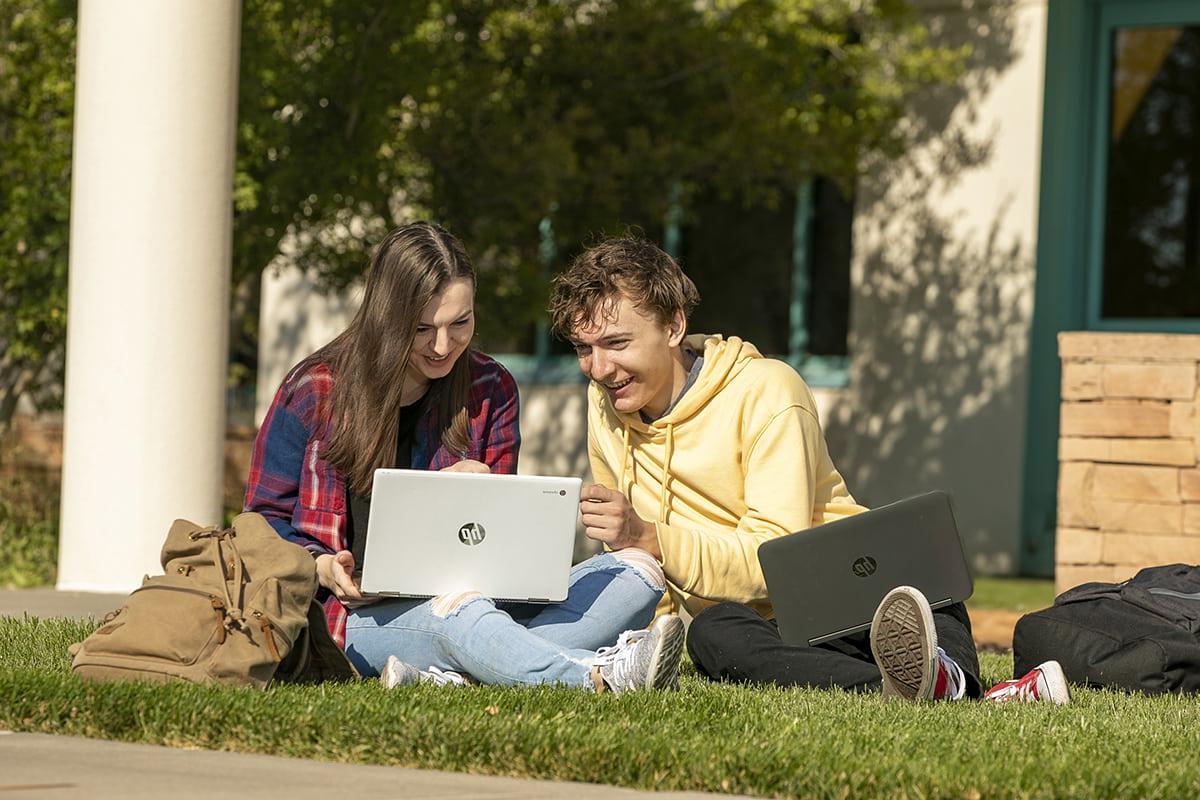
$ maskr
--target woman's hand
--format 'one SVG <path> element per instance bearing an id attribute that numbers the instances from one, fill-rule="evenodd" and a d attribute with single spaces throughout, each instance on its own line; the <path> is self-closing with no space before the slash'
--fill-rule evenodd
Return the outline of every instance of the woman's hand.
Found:
<path id="1" fill-rule="evenodd" d="M 458 472 L 482 474 L 490 474 L 490 468 L 485 464 L 476 460 L 464 459 L 440 470 L 448 472 Z"/>
<path id="2" fill-rule="evenodd" d="M 333 554 L 321 554 L 316 559 L 317 574 L 320 585 L 333 593 L 338 599 L 343 601 L 363 598 L 362 592 L 353 577 L 355 563 L 353 554 L 349 551 L 343 550 Z"/>

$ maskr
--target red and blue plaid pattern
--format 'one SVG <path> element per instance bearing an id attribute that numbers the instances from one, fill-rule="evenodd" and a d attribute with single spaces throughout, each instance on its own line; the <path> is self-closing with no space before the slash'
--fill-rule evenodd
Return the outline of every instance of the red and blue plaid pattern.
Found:
<path id="1" fill-rule="evenodd" d="M 291 371 L 277 392 L 254 442 L 244 510 L 261 513 L 282 537 L 303 546 L 315 555 L 347 549 L 347 486 L 342 474 L 323 457 L 323 446 L 330 430 L 321 424 L 321 409 L 329 402 L 335 377 L 327 365 L 301 365 Z M 520 443 L 518 394 L 515 381 L 505 368 L 480 352 L 469 353 L 472 381 L 468 402 L 468 450 L 462 454 L 448 451 L 436 437 L 430 414 L 420 420 L 414 432 L 411 468 L 438 470 L 464 459 L 482 461 L 495 473 L 515 474 Z M 339 645 L 344 646 L 346 607 L 330 594 L 324 601 L 329 630 Z"/>

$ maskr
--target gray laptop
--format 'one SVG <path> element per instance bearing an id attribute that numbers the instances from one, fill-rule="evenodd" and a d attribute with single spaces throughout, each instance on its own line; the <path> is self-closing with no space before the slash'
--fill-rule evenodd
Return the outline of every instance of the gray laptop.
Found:
<path id="1" fill-rule="evenodd" d="M 565 600 L 572 560 L 581 482 L 579 478 L 477 474 L 380 468 L 374 474 L 361 585 L 364 593 L 390 596 L 429 597 L 460 591 L 476 591 L 493 599 L 535 602 L 553 602 Z"/>
<path id="2" fill-rule="evenodd" d="M 967 565 L 948 495 L 943 492 L 932 492 L 762 543 L 757 551 L 782 638 L 788 644 L 813 645 L 868 629 L 875 610 L 886 593 L 899 585 L 910 585 L 922 591 L 934 609 L 966 600 L 973 593 L 973 580 Z"/>

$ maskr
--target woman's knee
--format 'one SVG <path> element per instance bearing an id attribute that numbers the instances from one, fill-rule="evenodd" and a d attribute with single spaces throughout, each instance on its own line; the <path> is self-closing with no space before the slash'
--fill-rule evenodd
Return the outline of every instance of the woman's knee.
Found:
<path id="1" fill-rule="evenodd" d="M 665 574 L 659 561 L 650 552 L 637 548 L 627 548 L 611 552 L 612 557 L 635 572 L 654 590 L 660 592 L 666 592 L 666 581 Z"/>
<path id="2" fill-rule="evenodd" d="M 488 599 L 477 591 L 463 591 L 459 592 L 449 593 L 432 598 L 429 602 L 429 608 L 432 615 L 437 618 L 445 620 L 458 614 L 465 606 L 474 601 Z"/>

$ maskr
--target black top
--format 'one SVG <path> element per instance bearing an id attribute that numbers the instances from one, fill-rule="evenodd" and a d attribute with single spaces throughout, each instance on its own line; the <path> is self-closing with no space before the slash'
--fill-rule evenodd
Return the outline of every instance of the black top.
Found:
<path id="1" fill-rule="evenodd" d="M 348 518 L 347 523 L 347 539 L 350 549 L 354 556 L 356 575 L 361 573 L 365 550 L 370 506 L 370 496 L 362 496 L 347 489 Z M 417 402 L 400 409 L 395 466 L 402 469 L 410 468 L 412 463 L 412 451 L 417 423 L 427 409 L 426 395 Z"/>

